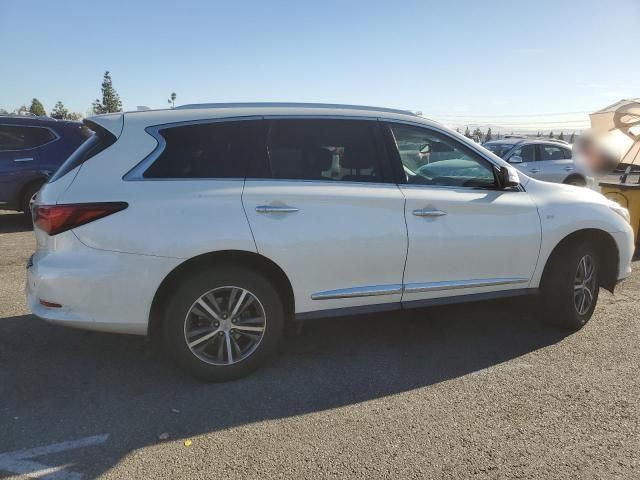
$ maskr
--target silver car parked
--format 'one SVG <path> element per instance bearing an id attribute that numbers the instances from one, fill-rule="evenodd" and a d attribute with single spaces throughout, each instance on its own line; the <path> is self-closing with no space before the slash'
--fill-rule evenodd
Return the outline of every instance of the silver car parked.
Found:
<path id="1" fill-rule="evenodd" d="M 588 172 L 573 160 L 571 145 L 561 140 L 547 139 L 542 140 L 536 139 L 525 139 L 507 138 L 500 140 L 487 142 L 483 146 L 510 163 L 527 175 L 540 180 L 558 183 L 563 183 L 581 186 L 586 186 L 589 181 Z"/>

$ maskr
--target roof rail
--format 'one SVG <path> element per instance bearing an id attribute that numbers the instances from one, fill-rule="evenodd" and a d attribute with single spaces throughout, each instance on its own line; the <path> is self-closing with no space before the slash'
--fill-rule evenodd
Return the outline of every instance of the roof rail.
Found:
<path id="1" fill-rule="evenodd" d="M 560 139 L 552 138 L 544 138 L 543 140 L 557 143 L 566 144 L 568 145 L 570 143 L 568 142 Z"/>
<path id="2" fill-rule="evenodd" d="M 414 113 L 407 110 L 394 109 L 381 107 L 365 106 L 342 104 L 306 103 L 284 102 L 261 102 L 253 103 L 249 102 L 245 103 L 242 102 L 238 103 L 214 103 L 192 104 L 182 105 L 174 108 L 177 109 L 199 109 L 222 108 L 266 108 L 275 107 L 294 108 L 299 107 L 324 109 L 349 109 L 380 112 L 401 114 L 405 115 L 418 116 Z"/>

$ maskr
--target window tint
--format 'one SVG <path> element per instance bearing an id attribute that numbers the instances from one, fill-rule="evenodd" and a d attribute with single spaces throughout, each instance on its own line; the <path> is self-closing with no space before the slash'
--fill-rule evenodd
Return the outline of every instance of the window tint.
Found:
<path id="1" fill-rule="evenodd" d="M 567 148 L 563 148 L 564 159 L 572 159 L 572 150 Z"/>
<path id="2" fill-rule="evenodd" d="M 256 148 L 256 142 L 260 127 L 260 121 L 239 121 L 235 122 L 222 122 L 206 124 L 195 124 L 162 129 L 158 132 L 164 138 L 166 145 L 163 151 L 153 164 L 144 173 L 144 178 L 245 178 L 247 162 Z"/>
<path id="3" fill-rule="evenodd" d="M 487 143 L 482 145 L 493 153 L 501 157 L 502 158 L 513 148 L 514 144 L 502 143 Z"/>
<path id="4" fill-rule="evenodd" d="M 458 142 L 441 134 L 423 128 L 401 125 L 392 125 L 391 128 L 404 169 L 409 184 L 437 185 L 489 188 L 495 186 L 495 178 L 492 165 Z"/>
<path id="5" fill-rule="evenodd" d="M 526 144 L 528 145 L 523 145 L 515 149 L 513 153 L 510 156 L 510 158 L 514 156 L 519 156 L 522 158 L 522 162 L 531 162 L 535 161 L 535 144 Z"/>
<path id="6" fill-rule="evenodd" d="M 256 173 L 259 178 L 350 181 L 357 182 L 383 182 L 379 159 L 375 146 L 373 122 L 345 120 L 273 120 L 270 125 L 266 154 L 258 168 Z"/>
<path id="7" fill-rule="evenodd" d="M 556 160 L 560 160 L 565 158 L 564 148 L 558 146 L 552 145 L 540 145 L 540 149 L 541 161 Z"/>
<path id="8" fill-rule="evenodd" d="M 28 127 L 12 125 L 0 125 L 0 150 L 19 150 L 23 149 L 34 148 L 49 142 L 57 137 L 50 129 L 35 127 Z"/>

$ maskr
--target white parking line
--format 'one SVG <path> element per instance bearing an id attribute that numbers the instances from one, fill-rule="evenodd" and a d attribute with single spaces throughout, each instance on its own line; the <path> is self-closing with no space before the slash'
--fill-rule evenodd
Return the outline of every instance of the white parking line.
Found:
<path id="1" fill-rule="evenodd" d="M 45 465 L 30 460 L 31 458 L 104 443 L 108 438 L 109 434 L 103 434 L 49 445 L 0 454 L 0 470 L 26 476 L 30 478 L 35 478 L 49 480 L 79 480 L 82 476 L 78 473 L 69 471 L 65 471 L 66 466 L 49 467 Z"/>

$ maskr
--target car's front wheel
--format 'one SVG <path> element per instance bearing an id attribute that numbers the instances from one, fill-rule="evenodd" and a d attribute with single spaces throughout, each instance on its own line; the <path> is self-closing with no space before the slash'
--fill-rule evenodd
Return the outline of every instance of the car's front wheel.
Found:
<path id="1" fill-rule="evenodd" d="M 597 249 L 585 242 L 581 243 L 572 242 L 563 246 L 553 254 L 542 281 L 542 305 L 545 317 L 549 322 L 568 329 L 577 330 L 583 327 L 590 319 L 596 306 L 599 290 L 599 257 Z"/>
<path id="2" fill-rule="evenodd" d="M 274 350 L 281 336 L 284 323 L 284 310 L 279 296 L 270 282 L 263 276 L 251 270 L 238 267 L 226 267 L 199 273 L 185 279 L 175 291 L 167 306 L 164 320 L 163 337 L 166 346 L 180 366 L 195 377 L 210 381 L 223 381 L 235 379 L 246 375 L 259 367 Z"/>

